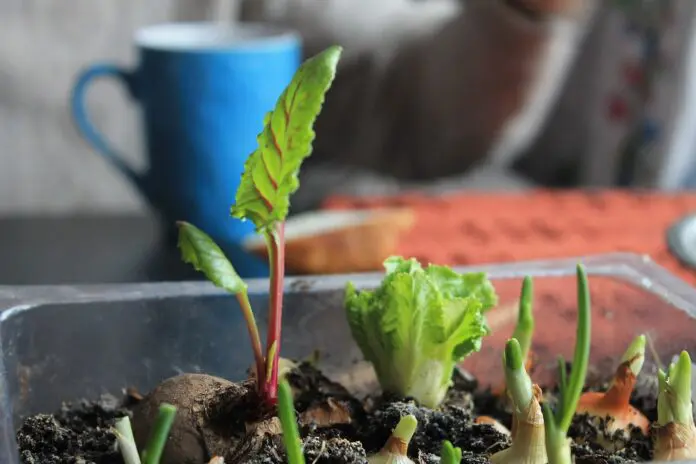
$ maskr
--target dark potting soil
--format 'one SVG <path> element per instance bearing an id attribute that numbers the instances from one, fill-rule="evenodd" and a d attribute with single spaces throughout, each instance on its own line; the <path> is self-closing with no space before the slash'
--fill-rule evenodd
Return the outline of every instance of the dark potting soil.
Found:
<path id="1" fill-rule="evenodd" d="M 29 464 L 57 464 L 61 463 L 78 464 L 88 463 L 123 464 L 123 460 L 115 445 L 115 438 L 110 429 L 116 419 L 128 413 L 127 409 L 121 407 L 121 401 L 113 397 L 106 396 L 98 401 L 84 401 L 78 404 L 65 404 L 56 414 L 39 414 L 26 418 L 16 435 L 20 453 L 21 462 Z"/>
<path id="2" fill-rule="evenodd" d="M 509 446 L 510 439 L 490 425 L 474 423 L 474 419 L 481 414 L 492 416 L 509 428 L 511 416 L 504 403 L 489 391 L 476 391 L 476 382 L 462 373 L 454 373 L 454 385 L 442 407 L 436 410 L 419 407 L 413 400 L 383 395 L 360 401 L 353 397 L 341 386 L 328 380 L 308 364 L 302 364 L 300 372 L 288 376 L 295 392 L 304 452 L 308 463 L 325 464 L 362 464 L 367 462 L 366 456 L 376 452 L 383 446 L 401 416 L 412 413 L 418 420 L 418 429 L 410 444 L 409 453 L 417 463 L 438 463 L 441 444 L 446 438 L 463 450 L 463 463 L 487 463 L 490 455 Z M 17 433 L 21 462 L 41 464 L 68 463 L 123 464 L 115 444 L 115 438 L 110 429 L 115 419 L 129 413 L 130 407 L 140 397 L 131 393 L 123 403 L 107 397 L 99 401 L 84 401 L 77 404 L 66 404 L 56 414 L 40 414 L 26 418 Z M 650 440 L 635 432 L 622 451 L 611 454 L 594 443 L 604 426 L 584 417 L 576 417 L 569 435 L 578 442 L 572 447 L 577 464 L 622 464 L 650 459 Z M 249 464 L 284 464 L 286 460 L 281 436 L 275 435 L 263 438 L 260 451 L 242 462 Z M 655 397 L 651 388 L 639 385 L 633 398 L 633 406 L 640 407 L 649 418 L 655 417 Z"/>

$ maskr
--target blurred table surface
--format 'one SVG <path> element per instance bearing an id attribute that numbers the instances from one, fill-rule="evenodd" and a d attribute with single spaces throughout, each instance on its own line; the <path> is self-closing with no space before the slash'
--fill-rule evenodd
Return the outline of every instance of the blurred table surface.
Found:
<path id="1" fill-rule="evenodd" d="M 676 193 L 609 191 L 599 192 L 571 191 L 561 192 L 540 190 L 523 194 L 462 193 L 444 196 L 404 195 L 381 197 L 335 197 L 324 204 L 325 209 L 376 208 L 390 206 L 410 207 L 416 211 L 416 225 L 402 239 L 398 251 L 401 255 L 418 257 L 421 261 L 457 265 L 565 257 L 622 251 L 649 255 L 656 261 L 687 281 L 696 284 L 696 271 L 684 265 L 669 250 L 666 238 L 667 229 L 683 216 L 696 211 L 696 192 Z M 176 245 L 168 239 L 153 216 L 83 216 L 68 218 L 0 218 L 0 285 L 107 283 L 199 280 L 203 277 L 181 261 Z"/>
<path id="2" fill-rule="evenodd" d="M 156 219 L 145 216 L 82 216 L 65 218 L 35 217 L 16 217 L 0 218 L 0 285 L 59 284 L 199 280 L 201 277 L 181 261 L 176 246 L 167 241 Z"/>

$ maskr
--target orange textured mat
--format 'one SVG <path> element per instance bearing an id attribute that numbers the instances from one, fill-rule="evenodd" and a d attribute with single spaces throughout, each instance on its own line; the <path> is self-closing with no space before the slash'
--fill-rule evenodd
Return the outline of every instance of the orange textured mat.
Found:
<path id="1" fill-rule="evenodd" d="M 534 191 L 530 193 L 500 194 L 478 194 L 464 193 L 435 197 L 411 194 L 393 197 L 332 197 L 324 206 L 333 209 L 395 207 L 411 207 L 416 213 L 416 225 L 401 239 L 399 253 L 404 256 L 413 256 L 426 263 L 458 265 L 580 256 L 613 252 L 631 252 L 649 255 L 657 262 L 690 283 L 696 284 L 696 272 L 682 265 L 668 250 L 665 231 L 680 217 L 696 210 L 696 194 L 635 193 L 623 191 L 587 192 L 575 191 Z M 696 321 L 642 290 L 611 279 L 594 277 L 590 282 L 593 316 L 592 362 L 594 366 L 612 365 L 636 333 L 648 333 L 653 338 L 661 356 L 670 357 L 682 349 L 696 350 L 696 341 L 693 337 Z M 541 370 L 536 376 L 552 375 L 557 353 L 571 356 L 576 314 L 576 298 L 574 280 L 557 281 L 552 279 L 535 282 L 534 305 L 545 309 L 534 336 L 533 349 L 540 358 Z M 493 383 L 500 373 L 499 364 L 490 361 L 499 359 L 505 339 L 512 334 L 513 321 L 492 334 L 481 355 L 472 357 L 464 363 L 486 383 Z M 495 286 L 502 306 L 514 304 L 519 294 L 519 282 L 502 282 Z"/>
<path id="2" fill-rule="evenodd" d="M 585 192 L 581 191 L 537 191 L 529 193 L 491 194 L 460 193 L 436 197 L 414 194 L 390 197 L 332 197 L 326 201 L 325 208 L 336 209 L 391 207 L 399 206 L 412 208 L 416 214 L 416 223 L 413 229 L 402 238 L 399 251 L 400 255 L 416 257 L 424 262 L 452 265 L 477 264 L 578 256 L 614 252 L 631 252 L 651 255 L 654 260 L 689 282 L 696 284 L 696 272 L 681 265 L 667 248 L 666 231 L 681 216 L 696 210 L 696 194 L 636 193 L 624 191 Z"/>

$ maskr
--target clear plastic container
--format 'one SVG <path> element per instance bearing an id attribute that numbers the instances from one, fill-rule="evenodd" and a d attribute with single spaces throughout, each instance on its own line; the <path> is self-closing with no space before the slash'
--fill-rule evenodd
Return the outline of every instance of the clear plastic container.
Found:
<path id="1" fill-rule="evenodd" d="M 206 282 L 187 283 L 127 284 L 96 286 L 0 287 L 0 332 L 1 342 L 0 373 L 0 463 L 18 463 L 14 435 L 21 417 L 30 413 L 55 411 L 63 401 L 98 397 L 106 392 L 119 396 L 125 387 L 132 386 L 144 392 L 163 379 L 181 372 L 205 372 L 233 379 L 242 378 L 252 359 L 245 327 L 234 299 Z M 593 301 L 592 363 L 598 372 L 610 375 L 616 360 L 634 334 L 648 332 L 655 352 L 664 362 L 684 348 L 696 354 L 696 290 L 648 259 L 637 255 L 614 254 L 581 259 L 589 274 Z M 472 355 L 464 364 L 485 382 L 494 382 L 499 378 L 501 347 L 513 329 L 515 305 L 523 275 L 535 276 L 536 335 L 533 350 L 537 359 L 535 377 L 550 376 L 559 354 L 571 356 L 575 335 L 575 265 L 579 259 L 570 259 L 460 268 L 487 271 L 499 292 L 501 305 L 490 313 L 489 321 L 497 328 L 480 353 Z M 342 312 L 343 289 L 349 279 L 361 287 L 375 286 L 381 279 L 381 274 L 354 275 L 289 279 L 287 283 L 282 354 L 287 357 L 306 357 L 318 349 L 326 372 L 359 390 L 372 385 L 374 379 L 353 342 Z M 255 279 L 249 285 L 262 332 L 266 329 L 267 282 Z"/>

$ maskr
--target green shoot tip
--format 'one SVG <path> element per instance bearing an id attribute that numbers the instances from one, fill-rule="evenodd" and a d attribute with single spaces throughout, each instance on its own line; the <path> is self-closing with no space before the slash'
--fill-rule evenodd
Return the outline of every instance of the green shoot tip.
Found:
<path id="1" fill-rule="evenodd" d="M 620 362 L 623 363 L 628 362 L 631 370 L 636 377 L 639 374 L 644 364 L 645 356 L 646 339 L 645 335 L 636 336 L 625 352 Z"/>
<path id="2" fill-rule="evenodd" d="M 160 414 L 170 415 L 174 415 L 175 414 L 177 410 L 176 406 L 173 405 L 168 403 L 162 403 L 159 408 Z"/>
<path id="3" fill-rule="evenodd" d="M 442 444 L 441 455 L 441 464 L 461 464 L 462 452 L 459 447 L 454 447 L 449 440 L 445 440 Z"/>
<path id="4" fill-rule="evenodd" d="M 523 357 L 520 345 L 517 339 L 512 338 L 507 341 L 505 348 L 504 355 L 504 362 L 507 369 L 512 370 L 520 370 L 523 366 Z"/>
<path id="5" fill-rule="evenodd" d="M 522 286 L 520 301 L 520 306 L 518 320 L 528 320 L 532 318 L 532 307 L 531 305 L 533 297 L 533 281 L 530 276 L 526 276 L 523 281 Z"/>
<path id="6" fill-rule="evenodd" d="M 679 395 L 684 395 L 684 399 L 688 398 L 690 402 L 691 394 L 691 374 L 692 366 L 690 356 L 686 351 L 682 351 L 676 364 L 676 378 L 670 380 L 673 384 L 675 389 Z"/>
<path id="7" fill-rule="evenodd" d="M 658 381 L 659 385 L 658 402 L 658 424 L 662 425 L 666 425 L 672 422 L 687 425 L 693 424 L 691 380 L 691 373 L 692 369 L 690 356 L 684 350 L 680 355 L 677 361 L 670 365 L 667 373 L 661 370 L 658 371 Z"/>
<path id="8" fill-rule="evenodd" d="M 417 428 L 418 421 L 414 415 L 407 415 L 402 417 L 396 427 L 392 433 L 392 436 L 401 440 L 406 444 L 408 444 L 412 438 Z"/>

